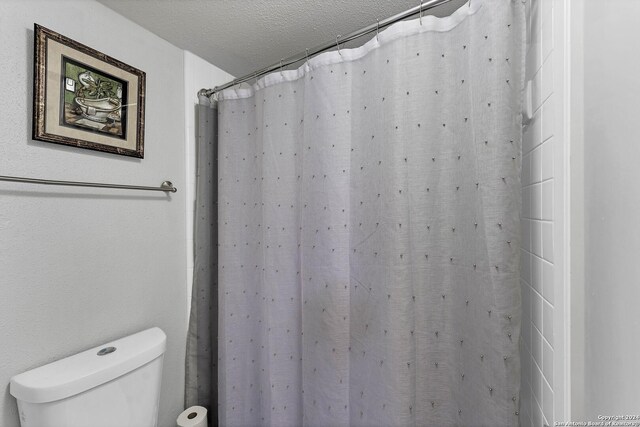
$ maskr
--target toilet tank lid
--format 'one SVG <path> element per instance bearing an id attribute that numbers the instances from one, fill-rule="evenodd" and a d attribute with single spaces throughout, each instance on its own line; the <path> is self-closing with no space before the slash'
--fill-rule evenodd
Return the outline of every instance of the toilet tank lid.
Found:
<path id="1" fill-rule="evenodd" d="M 166 347 L 166 335 L 161 329 L 154 327 L 126 337 L 107 343 L 15 376 L 10 380 L 10 393 L 18 400 L 35 403 L 43 403 L 63 399 L 83 392 L 119 377 L 140 367 L 162 355 Z"/>

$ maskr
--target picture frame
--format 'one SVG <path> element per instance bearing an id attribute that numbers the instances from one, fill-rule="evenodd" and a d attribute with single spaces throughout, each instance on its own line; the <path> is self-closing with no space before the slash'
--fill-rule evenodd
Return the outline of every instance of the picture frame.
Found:
<path id="1" fill-rule="evenodd" d="M 33 139 L 144 159 L 144 136 L 146 76 L 145 72 L 40 25 L 34 24 L 35 41 L 34 46 L 34 74 Z"/>

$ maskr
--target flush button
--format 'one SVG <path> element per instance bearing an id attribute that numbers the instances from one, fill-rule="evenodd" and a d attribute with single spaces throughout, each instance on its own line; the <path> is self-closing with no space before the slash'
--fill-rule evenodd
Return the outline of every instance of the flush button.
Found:
<path id="1" fill-rule="evenodd" d="M 99 356 L 103 356 L 112 353 L 116 351 L 116 347 L 105 347 L 98 351 L 97 354 Z"/>

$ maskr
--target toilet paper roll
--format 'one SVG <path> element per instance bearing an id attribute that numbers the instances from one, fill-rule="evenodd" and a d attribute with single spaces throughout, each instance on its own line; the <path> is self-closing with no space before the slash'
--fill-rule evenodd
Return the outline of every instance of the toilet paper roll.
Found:
<path id="1" fill-rule="evenodd" d="M 177 425 L 180 427 L 207 427 L 207 409 L 203 407 L 199 406 L 192 406 L 183 411 L 177 418 Z"/>

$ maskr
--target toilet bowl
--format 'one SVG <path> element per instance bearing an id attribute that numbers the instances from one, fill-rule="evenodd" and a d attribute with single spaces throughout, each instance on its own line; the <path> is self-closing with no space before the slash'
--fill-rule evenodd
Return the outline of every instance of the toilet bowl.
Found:
<path id="1" fill-rule="evenodd" d="M 164 351 L 166 347 L 166 336 L 160 328 L 153 328 L 122 338 L 15 376 L 10 380 L 10 392 L 17 400 L 21 427 L 156 427 L 157 420 Z"/>

